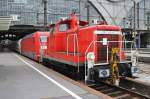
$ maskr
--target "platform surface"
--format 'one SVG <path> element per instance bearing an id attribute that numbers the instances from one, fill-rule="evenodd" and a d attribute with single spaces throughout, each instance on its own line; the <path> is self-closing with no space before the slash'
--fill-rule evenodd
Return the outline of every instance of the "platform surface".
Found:
<path id="1" fill-rule="evenodd" d="M 49 80 L 38 72 L 29 66 L 28 65 L 34 66 L 41 72 L 45 74 L 49 77 L 55 81 L 60 84 L 67 89 L 72 92 L 77 96 L 78 96 L 83 99 L 101 99 L 101 97 L 96 96 L 81 88 L 57 76 L 47 70 L 39 64 L 17 54 L 10 52 L 5 52 L 1 53 L 0 54 L 0 98 L 3 99 L 76 99 L 75 97 L 65 90 L 57 85 L 53 82 Z"/>

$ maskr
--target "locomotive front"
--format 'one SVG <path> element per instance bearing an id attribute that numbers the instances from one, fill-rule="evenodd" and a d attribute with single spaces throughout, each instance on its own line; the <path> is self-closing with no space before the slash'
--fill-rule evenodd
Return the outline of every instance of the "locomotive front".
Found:
<path id="1" fill-rule="evenodd" d="M 85 81 L 94 79 L 95 80 L 102 80 L 109 83 L 114 85 L 118 85 L 119 83 L 119 78 L 122 76 L 126 76 L 124 77 L 131 76 L 135 76 L 133 75 L 137 74 L 137 66 L 136 57 L 129 60 L 127 60 L 124 52 L 123 45 L 125 41 L 123 41 L 120 27 L 116 26 L 104 25 L 98 25 L 97 28 L 98 29 L 94 31 L 93 36 L 93 40 L 89 45 L 86 51 L 86 60 L 87 60 L 85 64 L 87 68 L 87 70 L 85 67 Z M 134 42 L 128 41 L 125 42 L 132 43 Z M 92 50 L 89 49 L 93 46 Z"/>

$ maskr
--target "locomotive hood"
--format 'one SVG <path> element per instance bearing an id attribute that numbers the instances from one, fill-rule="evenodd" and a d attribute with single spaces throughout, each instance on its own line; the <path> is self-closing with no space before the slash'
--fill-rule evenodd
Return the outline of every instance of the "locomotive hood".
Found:
<path id="1" fill-rule="evenodd" d="M 121 27 L 113 25 L 97 25 L 97 30 L 103 30 L 116 31 L 121 31 Z"/>

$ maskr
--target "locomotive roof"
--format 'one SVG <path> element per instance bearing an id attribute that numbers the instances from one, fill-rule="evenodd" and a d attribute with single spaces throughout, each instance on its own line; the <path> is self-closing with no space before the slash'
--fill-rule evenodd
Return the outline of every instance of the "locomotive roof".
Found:
<path id="1" fill-rule="evenodd" d="M 93 29 L 105 31 L 121 31 L 121 27 L 120 26 L 112 25 L 91 25 L 93 26 L 88 26 L 80 28 L 80 29 L 85 30 L 89 29 Z"/>
<path id="2" fill-rule="evenodd" d="M 37 32 L 33 32 L 32 34 L 27 35 L 24 37 L 22 38 L 26 38 L 31 37 L 38 34 L 41 35 L 48 35 L 49 33 L 50 32 L 42 31 L 35 31 Z"/>
<path id="3" fill-rule="evenodd" d="M 57 24 L 63 24 L 68 23 L 68 25 L 71 21 L 71 19 L 65 19 L 67 20 L 59 21 L 58 22 L 54 24 L 50 24 L 50 27 L 52 27 L 56 25 Z M 80 19 L 79 24 L 79 26 L 85 26 L 89 24 L 87 21 L 81 21 Z"/>
<path id="4" fill-rule="evenodd" d="M 121 27 L 120 26 L 112 25 L 99 25 L 96 27 L 100 30 L 113 30 L 111 31 L 116 30 L 121 30 Z"/>
<path id="5" fill-rule="evenodd" d="M 122 29 L 118 26 L 114 25 L 108 25 L 108 24 L 104 22 L 101 24 L 101 23 L 96 25 L 90 26 L 87 25 L 90 24 L 86 21 L 78 21 L 78 19 L 76 15 L 74 13 L 73 15 L 72 13 L 71 18 L 67 19 L 62 19 L 55 23 L 56 24 L 52 24 L 51 23 L 50 28 L 56 25 L 57 24 L 66 24 L 73 25 L 71 24 L 72 20 L 75 24 L 78 24 L 74 27 L 81 26 L 86 26 L 82 28 L 85 28 L 83 29 L 92 28 L 97 28 L 99 30 L 106 30 L 115 31 L 119 31 Z"/>

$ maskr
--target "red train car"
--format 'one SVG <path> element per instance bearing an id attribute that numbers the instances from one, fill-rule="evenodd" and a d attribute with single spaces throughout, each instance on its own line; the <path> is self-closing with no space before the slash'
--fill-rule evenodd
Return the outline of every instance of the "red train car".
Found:
<path id="1" fill-rule="evenodd" d="M 122 41 L 123 43 L 121 29 L 119 26 L 107 25 L 101 25 L 87 26 L 88 23 L 83 21 L 78 21 L 77 17 L 73 14 L 72 14 L 70 19 L 61 20 L 59 21 L 55 24 L 50 25 L 50 34 L 48 37 L 48 47 L 46 51 L 46 55 L 44 55 L 44 62 L 49 62 L 57 64 L 59 64 L 60 68 L 62 68 L 69 72 L 78 74 L 76 75 L 79 76 L 83 76 L 84 74 L 85 81 L 90 80 L 95 78 L 98 79 L 103 79 L 107 80 L 111 78 L 111 83 L 117 83 L 120 76 L 127 76 L 136 73 L 137 67 L 132 65 L 131 61 L 129 62 L 125 61 L 125 58 L 124 53 L 122 49 Z M 134 72 L 131 71 L 134 70 Z"/>
<path id="2" fill-rule="evenodd" d="M 44 32 L 38 31 L 32 34 L 28 35 L 22 39 L 21 38 L 20 45 L 20 53 L 38 62 L 42 61 L 41 60 L 41 57 L 46 49 L 47 49 L 47 37 L 49 34 L 49 32 Z"/>

